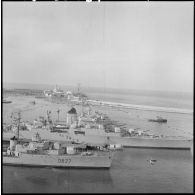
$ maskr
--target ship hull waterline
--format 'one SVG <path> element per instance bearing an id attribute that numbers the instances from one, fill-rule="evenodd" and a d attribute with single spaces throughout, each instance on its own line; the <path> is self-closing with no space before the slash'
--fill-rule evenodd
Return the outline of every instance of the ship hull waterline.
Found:
<path id="1" fill-rule="evenodd" d="M 107 169 L 111 167 L 111 161 L 112 163 L 111 157 L 107 155 L 108 156 L 59 156 L 41 155 L 35 154 L 37 155 L 25 154 L 20 154 L 20 156 L 18 157 L 3 156 L 3 165 L 12 166 L 19 166 L 38 167 L 44 167 L 63 168 L 103 168 Z"/>
<path id="2" fill-rule="evenodd" d="M 106 135 L 83 135 L 79 134 L 75 135 L 72 130 L 68 133 L 58 133 L 54 132 L 52 133 L 47 130 L 39 129 L 35 129 L 37 130 L 29 131 L 20 131 L 20 138 L 24 140 L 31 140 L 33 135 L 37 132 L 39 133 L 42 139 L 50 140 L 55 141 L 70 141 L 83 142 L 93 144 L 104 144 L 108 143 L 113 144 L 120 144 L 124 147 L 141 148 L 149 148 L 162 149 L 160 148 L 169 149 L 179 149 L 190 150 L 193 144 L 193 140 L 191 139 L 174 139 L 160 138 L 138 137 L 123 137 L 115 135 L 109 133 Z M 5 141 L 9 141 L 9 139 L 15 135 L 14 132 L 5 132 L 7 133 L 3 133 L 3 140 Z"/>

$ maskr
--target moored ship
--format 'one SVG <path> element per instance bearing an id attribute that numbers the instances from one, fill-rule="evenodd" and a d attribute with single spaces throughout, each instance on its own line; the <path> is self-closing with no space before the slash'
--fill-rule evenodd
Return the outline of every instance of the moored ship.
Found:
<path id="1" fill-rule="evenodd" d="M 4 99 L 3 98 L 3 103 L 12 103 L 12 101 Z"/>
<path id="2" fill-rule="evenodd" d="M 163 123 L 167 123 L 167 119 L 165 119 L 159 116 L 158 115 L 156 119 L 150 119 L 147 121 L 154 122 Z"/>
<path id="3" fill-rule="evenodd" d="M 10 146 L 8 147 L 6 152 L 3 152 L 3 165 L 31 166 L 36 166 L 68 168 L 110 168 L 112 161 L 112 154 L 110 150 L 105 147 L 89 146 L 85 144 L 73 144 L 69 142 L 53 142 L 45 140 L 45 141 L 38 139 L 22 145 L 21 142 L 19 145 L 17 138 L 15 139 L 14 137 L 10 139 Z"/>
<path id="4" fill-rule="evenodd" d="M 85 120 L 81 117 L 77 117 L 77 113 L 75 108 L 70 109 L 67 114 L 67 121 L 63 124 L 56 124 L 56 125 L 40 127 L 40 124 L 37 124 L 36 128 L 34 127 L 29 130 L 20 131 L 20 138 L 26 139 L 30 140 L 37 131 L 44 139 L 56 141 L 73 141 L 76 143 L 82 143 L 99 144 L 103 145 L 108 144 L 116 145 L 118 144 L 124 147 L 149 148 L 158 148 L 179 149 L 186 149 L 190 150 L 191 146 L 193 143 L 192 139 L 181 138 L 161 137 L 162 136 L 149 135 L 141 131 L 137 131 L 132 129 L 130 129 L 124 134 L 121 133 L 120 128 L 115 128 L 115 131 L 106 131 L 103 125 L 99 123 L 97 118 L 93 117 L 89 118 L 91 119 L 91 126 L 89 122 L 85 122 L 90 120 L 89 119 Z M 14 135 L 14 131 L 3 132 L 3 140 L 9 140 Z M 104 121 L 104 118 L 101 114 L 100 118 Z M 47 121 L 51 121 L 50 117 Z"/>

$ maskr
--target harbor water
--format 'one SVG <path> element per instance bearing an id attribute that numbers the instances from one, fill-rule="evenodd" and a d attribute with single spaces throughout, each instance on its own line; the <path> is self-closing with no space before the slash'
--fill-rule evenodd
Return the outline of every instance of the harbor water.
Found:
<path id="1" fill-rule="evenodd" d="M 121 152 L 117 151 L 114 157 L 111 169 L 68 169 L 46 168 L 19 167 L 3 166 L 3 192 L 16 193 L 14 192 L 21 193 L 94 193 L 92 192 L 101 193 L 116 193 L 114 192 L 123 193 L 168 193 L 193 192 L 193 159 L 190 151 L 168 150 L 160 150 L 127 148 Z M 151 158 L 156 159 L 156 163 L 152 165 L 147 161 Z"/>
<path id="2" fill-rule="evenodd" d="M 2 173 L 3 171 L 2 184 L 3 192 L 16 193 L 83 193 L 103 192 L 112 193 L 118 192 L 131 193 L 168 193 L 193 192 L 193 155 L 192 151 L 180 150 L 148 149 L 125 148 L 123 151 L 118 151 L 115 153 L 111 168 L 107 170 L 105 169 L 68 169 L 46 168 L 3 166 Z M 102 107 L 95 106 L 94 109 L 106 114 L 113 120 L 125 124 L 129 128 L 139 128 L 153 134 L 167 136 L 193 138 L 193 114 L 170 113 L 153 111 Z M 52 119 L 57 119 L 57 109 L 60 109 L 59 120 L 65 120 L 66 116 L 66 112 L 71 108 L 64 104 L 58 104 L 28 96 L 10 96 L 5 99 L 11 100 L 12 104 L 3 104 L 3 122 L 10 123 L 10 116 L 13 111 L 22 110 L 21 114 L 23 121 L 32 121 L 40 116 L 46 116 L 47 109 L 52 111 L 51 115 Z M 86 94 L 93 98 L 97 97 L 105 101 L 144 105 L 155 106 L 171 107 L 187 109 L 193 109 L 193 100 L 191 97 L 182 95 L 178 96 L 168 94 L 163 95 L 151 95 L 133 92 L 134 94 L 129 93 L 117 95 L 118 93 L 107 95 L 103 93 L 98 93 L 90 92 Z M 148 122 L 148 119 L 157 117 L 155 116 L 161 116 L 167 119 L 168 123 L 162 124 Z M 149 161 L 151 158 L 157 160 L 152 166 Z M 81 108 L 77 105 L 76 108 L 80 113 Z M 35 100 L 35 105 L 28 103 Z"/>

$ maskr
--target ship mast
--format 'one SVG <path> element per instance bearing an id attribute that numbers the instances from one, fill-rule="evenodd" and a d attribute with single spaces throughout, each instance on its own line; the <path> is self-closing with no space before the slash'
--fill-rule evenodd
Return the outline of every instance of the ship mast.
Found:
<path id="1" fill-rule="evenodd" d="M 58 118 L 58 123 L 59 121 L 59 117 L 60 109 L 57 110 Z"/>
<path id="2" fill-rule="evenodd" d="M 19 133 L 20 129 L 21 117 L 21 113 L 19 110 L 17 113 L 17 116 L 13 116 L 13 113 L 12 112 L 11 119 L 13 117 L 13 121 L 16 122 L 17 126 L 17 134 L 16 135 L 19 141 Z"/>
<path id="3" fill-rule="evenodd" d="M 51 116 L 50 118 L 51 113 L 52 112 L 47 110 L 47 117 L 49 125 L 53 124 L 52 123 Z"/>
<path id="4" fill-rule="evenodd" d="M 80 84 L 79 82 L 77 86 L 78 88 L 78 95 L 80 92 Z"/>

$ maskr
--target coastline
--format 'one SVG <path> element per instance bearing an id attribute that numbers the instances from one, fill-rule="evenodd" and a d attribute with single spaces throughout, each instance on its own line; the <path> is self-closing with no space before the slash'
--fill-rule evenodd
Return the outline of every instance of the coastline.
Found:
<path id="1" fill-rule="evenodd" d="M 154 111 L 165 112 L 174 113 L 189 114 L 193 114 L 193 110 L 186 109 L 174 108 L 163 107 L 151 106 L 142 105 L 130 104 L 123 103 L 111 102 L 95 100 L 87 100 L 87 102 L 95 105 L 100 105 L 114 107 L 121 108 L 134 109 L 139 110 Z"/>
<path id="2" fill-rule="evenodd" d="M 87 98 L 89 98 L 86 102 L 93 105 L 103 106 L 107 106 L 111 107 L 129 109 L 139 110 L 150 111 L 155 111 L 171 113 L 189 114 L 193 114 L 193 107 L 191 110 L 192 105 L 188 103 L 186 108 L 178 104 L 182 102 L 177 102 L 178 106 L 175 107 L 171 102 L 173 103 L 173 96 L 168 104 L 163 105 L 156 103 L 156 101 L 160 101 L 159 96 L 160 98 L 159 93 L 155 100 L 155 103 L 151 104 L 151 105 L 146 103 L 141 100 L 137 101 L 136 102 L 134 98 L 132 99 L 127 93 L 128 98 L 130 98 L 127 102 L 122 100 L 123 97 L 125 101 L 125 96 L 123 96 L 125 93 L 121 94 L 122 95 L 121 98 L 120 96 L 121 101 L 118 101 L 115 99 L 110 98 L 110 100 L 105 99 L 102 95 L 102 98 L 95 96 L 91 96 L 91 95 L 90 91 L 87 96 L 90 96 Z M 11 88 L 13 89 L 8 88 L 4 88 L 4 96 L 15 96 L 17 95 L 22 96 L 20 95 L 29 96 L 34 96 L 36 97 L 43 96 L 42 98 L 47 98 L 45 97 L 43 95 L 43 91 L 39 89 L 33 89 Z M 72 102 L 78 103 L 82 103 L 82 101 L 76 100 L 72 100 Z M 57 103 L 63 103 L 61 98 L 61 100 Z M 137 93 L 138 97 L 141 92 Z M 168 94 L 160 94 L 165 96 Z M 135 91 L 132 95 L 133 97 L 134 95 Z M 169 105 L 173 105 L 170 108 Z M 182 95 L 180 94 L 179 98 Z M 144 97 L 143 95 L 142 100 Z M 115 95 L 115 93 L 112 94 Z M 154 98 L 156 94 L 155 93 Z"/>

